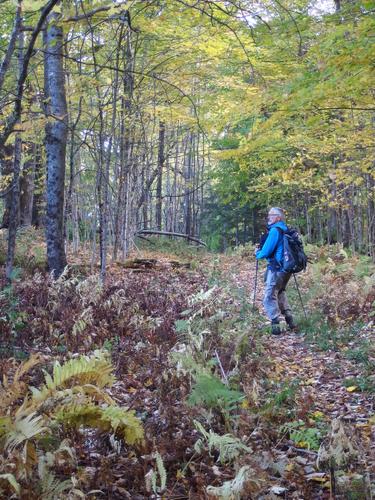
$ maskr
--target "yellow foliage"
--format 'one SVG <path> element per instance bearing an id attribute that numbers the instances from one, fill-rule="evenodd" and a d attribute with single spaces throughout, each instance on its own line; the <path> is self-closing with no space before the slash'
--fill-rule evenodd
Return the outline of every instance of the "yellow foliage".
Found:
<path id="1" fill-rule="evenodd" d="M 0 446 L 7 452 L 9 460 L 18 461 L 18 455 L 23 454 L 15 475 L 0 474 L 0 482 L 7 481 L 13 489 L 19 492 L 19 479 L 35 474 L 35 466 L 38 466 L 42 489 L 45 480 L 50 483 L 49 490 L 54 491 L 70 489 L 72 485 L 70 480 L 62 482 L 56 480 L 50 470 L 59 454 L 66 453 L 73 458 L 74 453 L 67 443 L 61 445 L 56 451 L 45 453 L 39 444 L 42 438 L 56 433 L 61 426 L 79 426 L 94 427 L 106 432 L 115 432 L 129 445 L 139 444 L 143 443 L 143 426 L 133 411 L 118 406 L 104 389 L 114 384 L 113 368 L 107 354 L 97 350 L 91 355 L 69 360 L 63 364 L 55 361 L 52 376 L 45 372 L 45 384 L 39 389 L 29 387 L 20 379 L 44 360 L 40 355 L 33 355 L 19 366 L 11 383 L 4 377 L 0 390 Z M 26 395 L 30 388 L 32 396 Z M 17 402 L 23 397 L 22 404 Z M 3 469 L 0 463 L 0 473 Z"/>

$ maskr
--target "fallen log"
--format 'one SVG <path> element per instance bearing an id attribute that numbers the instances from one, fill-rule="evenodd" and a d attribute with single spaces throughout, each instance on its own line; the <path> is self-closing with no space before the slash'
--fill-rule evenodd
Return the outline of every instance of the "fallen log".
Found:
<path id="1" fill-rule="evenodd" d="M 155 259 L 146 259 L 136 258 L 134 259 L 129 259 L 127 260 L 123 263 L 117 263 L 122 267 L 132 269 L 146 269 L 155 268 L 157 264 L 157 260 Z"/>
<path id="2" fill-rule="evenodd" d="M 143 229 L 134 234 L 136 235 L 134 236 L 140 236 L 146 234 L 150 235 L 165 236 L 172 236 L 184 238 L 188 240 L 188 241 L 192 241 L 202 246 L 207 246 L 206 243 L 199 239 L 189 235 L 182 233 L 178 233 L 165 231 L 149 230 Z"/>

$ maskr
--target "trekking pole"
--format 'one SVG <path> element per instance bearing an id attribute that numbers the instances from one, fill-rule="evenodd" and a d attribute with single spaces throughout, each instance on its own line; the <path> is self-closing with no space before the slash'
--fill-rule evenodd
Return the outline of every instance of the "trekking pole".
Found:
<path id="1" fill-rule="evenodd" d="M 253 308 L 255 311 L 255 306 L 256 296 L 257 286 L 258 272 L 259 262 L 257 258 L 256 260 L 255 278 L 254 288 L 253 303 Z"/>
<path id="2" fill-rule="evenodd" d="M 306 320 L 307 320 L 307 316 L 306 312 L 302 299 L 300 291 L 296 277 L 296 276 L 293 272 L 293 278 L 294 276 L 295 283 L 298 293 L 302 307 L 304 314 Z"/>

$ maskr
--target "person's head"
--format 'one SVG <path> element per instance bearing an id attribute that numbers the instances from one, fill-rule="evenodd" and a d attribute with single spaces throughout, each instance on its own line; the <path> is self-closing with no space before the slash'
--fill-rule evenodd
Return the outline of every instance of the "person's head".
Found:
<path id="1" fill-rule="evenodd" d="M 285 215 L 284 210 L 278 207 L 271 207 L 268 213 L 267 220 L 269 225 L 273 224 L 277 222 L 281 221 L 285 222 Z"/>

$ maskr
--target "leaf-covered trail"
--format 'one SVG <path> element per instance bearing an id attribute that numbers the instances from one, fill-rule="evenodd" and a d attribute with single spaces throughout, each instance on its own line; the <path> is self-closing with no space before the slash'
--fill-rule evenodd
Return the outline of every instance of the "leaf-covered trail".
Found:
<path id="1" fill-rule="evenodd" d="M 329 422 L 338 417 L 351 424 L 362 437 L 367 445 L 363 451 L 368 462 L 375 464 L 375 431 L 374 418 L 375 406 L 374 395 L 370 392 L 361 392 L 357 386 L 345 386 L 344 381 L 361 375 L 361 369 L 359 365 L 344 356 L 350 346 L 342 345 L 340 349 L 323 351 L 305 342 L 303 328 L 297 333 L 286 332 L 279 336 L 267 336 L 264 342 L 269 356 L 272 360 L 276 379 L 288 381 L 298 380 L 301 387 L 303 399 L 308 405 L 310 412 L 321 412 L 325 418 Z M 255 263 L 242 260 L 240 264 L 229 258 L 223 258 L 223 264 L 226 276 L 238 287 L 244 290 L 252 304 L 253 300 L 255 277 Z M 257 282 L 256 306 L 263 315 L 262 301 L 264 288 L 263 277 L 263 270 L 260 269 Z M 365 331 L 362 335 L 370 342 L 374 341 L 375 331 Z M 304 297 L 305 280 L 299 278 L 299 284 Z M 300 313 L 301 305 L 297 304 L 293 311 L 297 317 Z M 294 283 L 290 281 L 288 288 L 294 287 Z"/>
<path id="2" fill-rule="evenodd" d="M 338 352 L 318 352 L 306 346 L 303 339 L 295 334 L 284 335 L 279 338 L 270 338 L 267 342 L 271 355 L 276 362 L 277 374 L 280 378 L 299 379 L 302 385 L 305 398 L 312 401 L 315 410 L 321 411 L 330 419 L 341 417 L 356 424 L 366 422 L 373 414 L 373 398 L 363 393 L 357 393 L 354 387 L 346 387 L 342 384 L 344 379 L 357 376 L 360 372 L 351 362 L 345 359 Z"/>

